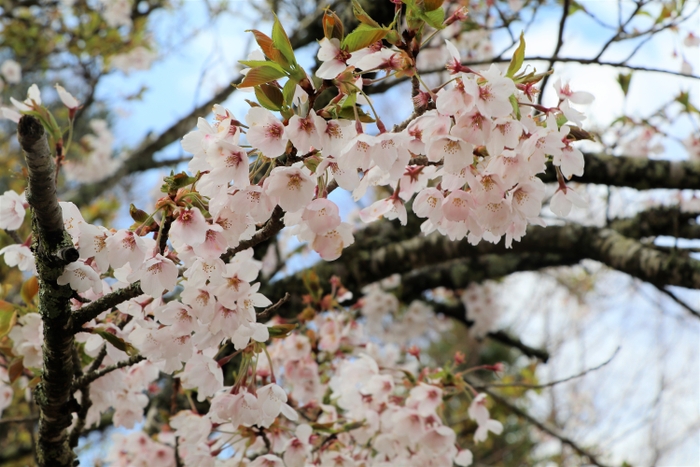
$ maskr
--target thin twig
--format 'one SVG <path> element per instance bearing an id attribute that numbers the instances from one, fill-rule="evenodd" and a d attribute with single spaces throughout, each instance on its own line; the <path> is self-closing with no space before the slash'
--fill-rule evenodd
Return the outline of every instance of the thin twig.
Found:
<path id="1" fill-rule="evenodd" d="M 483 387 L 482 391 L 492 397 L 498 403 L 505 406 L 509 410 L 546 433 L 558 439 L 563 443 L 569 446 L 580 455 L 587 457 L 590 463 L 599 467 L 607 467 L 607 465 L 598 460 L 596 456 L 592 454 L 587 450 L 581 447 L 575 442 L 567 437 L 557 432 L 558 431 L 533 417 L 526 412 L 492 391 Z"/>
<path id="2" fill-rule="evenodd" d="M 291 296 L 289 293 L 285 293 L 284 297 L 279 300 L 274 304 L 270 306 L 261 312 L 257 313 L 258 320 L 263 320 L 268 318 L 273 313 L 289 300 Z"/>
<path id="3" fill-rule="evenodd" d="M 700 318 L 700 313 L 692 308 L 671 291 L 666 288 L 659 288 L 657 289 L 666 295 L 679 305 L 690 313 L 696 318 Z"/>
<path id="4" fill-rule="evenodd" d="M 6 234 L 12 239 L 14 243 L 18 244 L 22 244 L 23 242 L 16 230 L 11 230 L 3 229 Z"/>
<path id="5" fill-rule="evenodd" d="M 33 423 L 39 420 L 37 416 L 30 416 L 28 417 L 11 417 L 3 419 L 0 419 L 0 426 L 6 424 L 13 424 L 18 423 L 16 424 L 27 423 Z"/>
<path id="6" fill-rule="evenodd" d="M 497 383 L 491 384 L 485 384 L 481 386 L 473 386 L 477 389 L 486 388 L 492 388 L 494 387 L 499 388 L 516 387 L 530 389 L 542 389 L 560 384 L 583 376 L 589 373 L 597 370 L 605 366 L 611 362 L 620 350 L 620 347 L 617 347 L 613 354 L 604 362 L 596 366 L 585 370 L 579 373 L 560 380 L 553 381 L 546 383 L 537 385 L 533 384 L 516 383 L 504 384 Z"/>
<path id="7" fill-rule="evenodd" d="M 121 361 L 97 371 L 92 371 L 77 379 L 76 380 L 73 385 L 74 390 L 77 390 L 90 384 L 90 383 L 103 376 L 118 369 L 124 368 L 135 364 L 145 359 L 142 355 L 135 355 L 126 360 Z"/>

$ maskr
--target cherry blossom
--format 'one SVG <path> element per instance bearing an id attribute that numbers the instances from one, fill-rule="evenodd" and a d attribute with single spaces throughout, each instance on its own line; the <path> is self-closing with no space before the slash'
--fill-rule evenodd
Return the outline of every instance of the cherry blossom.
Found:
<path id="1" fill-rule="evenodd" d="M 58 84 L 56 84 L 55 87 L 62 103 L 69 109 L 73 110 L 78 108 L 80 104 L 71 94 Z"/>
<path id="2" fill-rule="evenodd" d="M 319 43 L 319 49 L 317 57 L 322 63 L 316 72 L 316 76 L 323 79 L 335 79 L 337 75 L 344 71 L 347 66 L 346 61 L 350 58 L 350 54 L 341 50 L 339 40 L 334 38 L 333 39 L 323 38 Z"/>
<path id="3" fill-rule="evenodd" d="M 65 266 L 63 273 L 57 279 L 57 285 L 64 285 L 69 284 L 71 288 L 79 293 L 85 292 L 91 289 L 97 293 L 102 292 L 102 283 L 99 274 L 91 267 L 80 261 L 76 261 Z"/>
<path id="4" fill-rule="evenodd" d="M 246 121 L 250 127 L 246 133 L 246 137 L 248 141 L 252 146 L 257 148 L 265 157 L 272 158 L 278 157 L 284 153 L 289 139 L 284 125 L 278 120 L 274 116 L 270 111 L 260 107 L 252 107 L 246 116 Z"/>
<path id="5" fill-rule="evenodd" d="M 164 257 L 160 254 L 156 254 L 155 256 L 145 261 L 140 268 L 136 270 L 129 275 L 128 279 L 131 283 L 139 279 L 141 282 L 141 288 L 145 294 L 155 297 L 160 297 L 165 290 L 173 290 L 176 283 L 178 274 L 177 267 L 172 261 Z"/>
<path id="6" fill-rule="evenodd" d="M 16 230 L 20 228 L 24 220 L 25 214 L 25 209 L 26 197 L 24 192 L 20 195 L 10 189 L 0 196 L 0 228 L 10 230 Z"/>
<path id="7" fill-rule="evenodd" d="M 266 193 L 272 200 L 286 211 L 293 212 L 297 211 L 307 205 L 311 200 L 314 194 L 315 182 L 301 168 L 293 167 L 276 167 L 265 181 L 263 188 Z"/>
<path id="8" fill-rule="evenodd" d="M 498 421 L 490 419 L 489 411 L 485 406 L 485 402 L 486 394 L 482 393 L 475 397 L 470 406 L 468 412 L 470 418 L 478 423 L 478 427 L 473 439 L 476 443 L 487 440 L 489 430 L 490 431 L 497 435 L 503 432 L 503 425 Z"/>
<path id="9" fill-rule="evenodd" d="M 552 197 L 549 206 L 553 213 L 561 217 L 567 216 L 570 212 L 573 205 L 580 207 L 586 207 L 587 205 L 586 201 L 574 190 L 564 185 L 559 187 Z"/>
<path id="10" fill-rule="evenodd" d="M 7 83 L 13 84 L 17 84 L 21 82 L 22 74 L 21 70 L 21 66 L 15 61 L 10 59 L 6 59 L 0 66 L 0 72 Z"/>

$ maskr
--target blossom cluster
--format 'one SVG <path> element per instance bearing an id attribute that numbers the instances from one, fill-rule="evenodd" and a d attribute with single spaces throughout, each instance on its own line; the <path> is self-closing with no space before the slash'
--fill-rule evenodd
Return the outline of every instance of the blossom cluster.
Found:
<path id="1" fill-rule="evenodd" d="M 375 135 L 361 106 L 373 104 L 363 91 L 363 73 L 374 71 L 412 75 L 414 63 L 406 51 L 377 42 L 350 52 L 335 38 L 321 40 L 316 78 L 338 90 L 338 97 L 320 109 L 312 105 L 321 90 L 303 71 L 288 65 L 293 57 L 276 58 L 290 69 L 288 103 L 275 85 L 265 106 L 252 105 L 241 123 L 228 109 L 215 104 L 213 124 L 200 117 L 197 128 L 183 137 L 181 146 L 193 155 L 188 167 L 191 173 L 173 174 L 164 181 L 163 194 L 150 214 L 131 206 L 135 223 L 130 229 L 110 229 L 87 222 L 74 203 L 60 202 L 65 227 L 80 257 L 65 266 L 56 283 L 74 289 L 73 309 L 127 287 L 139 287 L 141 294 L 88 321 L 76 336 L 87 359 L 108 373 L 93 382 L 92 402 L 84 422 L 90 426 L 112 408 L 115 426 L 133 427 L 142 420 L 148 392 L 156 389 L 160 372 L 177 377 L 183 390 L 210 404 L 206 414 L 185 410 L 169 419 L 184 466 L 215 466 L 224 451 L 232 450 L 235 462 L 255 457 L 249 466 L 360 465 L 438 466 L 471 464 L 471 452 L 456 445 L 456 433 L 444 424 L 440 413 L 444 396 L 462 391 L 473 399 L 469 414 L 478 426 L 474 441 L 485 441 L 489 431 L 500 435 L 503 426 L 490 418 L 484 399 L 448 369 L 424 370 L 405 348 L 411 340 L 435 330 L 432 308 L 417 300 L 402 308 L 391 291 L 392 279 L 367 288 L 356 306 L 361 320 L 339 305 L 340 295 L 321 306 L 294 332 L 283 319 L 264 323 L 258 313 L 273 305 L 256 282 L 262 267 L 252 247 L 276 233 L 273 226 L 280 222 L 327 261 L 336 260 L 354 240 L 352 223 L 342 221 L 339 206 L 327 196 L 339 186 L 359 201 L 371 187 L 385 187 L 392 194 L 360 210 L 359 217 L 367 223 L 382 216 L 406 224 L 409 201 L 425 235 L 435 231 L 454 240 L 467 238 L 470 243 L 520 240 L 531 223 L 539 224 L 546 186 L 537 176 L 552 162 L 560 181 L 549 207 L 562 216 L 582 201 L 564 180 L 583 173 L 583 155 L 573 145 L 567 120 L 580 125 L 584 116 L 569 104 L 585 104 L 593 97 L 557 83 L 559 106 L 547 110 L 533 103 L 535 76 L 505 73 L 494 65 L 480 72 L 463 67 L 455 47 L 448 41 L 450 80 L 438 89 L 417 92 L 416 116 L 388 132 L 377 114 Z M 141 436 L 121 438 L 110 457 L 119 465 L 130 465 L 136 449 L 156 465 L 171 463 L 175 445 L 166 436 L 160 444 Z M 23 357 L 25 368 L 40 368 L 42 331 L 37 313 L 24 314 L 10 334 L 15 354 Z M 68 174 L 79 180 L 97 164 L 108 166 L 111 135 L 102 123 L 94 122 L 93 167 L 67 166 Z M 0 197 L 0 228 L 19 230 L 24 223 L 26 199 L 11 190 Z M 38 86 L 32 85 L 24 102 L 12 100 L 16 110 L 3 109 L 4 116 L 16 121 L 21 113 L 45 113 Z M 6 262 L 28 272 L 35 269 L 29 243 L 2 248 Z M 58 85 L 58 96 L 73 115 L 80 103 Z M 138 353 L 144 360 L 124 368 L 111 368 Z M 116 9 L 110 16 L 115 26 L 127 24 Z M 224 370 L 234 357 L 240 366 L 237 372 Z M 247 72 L 244 83 L 255 80 L 254 68 Z M 387 345 L 376 345 L 368 336 L 381 337 Z M 309 423 L 298 423 L 300 412 Z"/>

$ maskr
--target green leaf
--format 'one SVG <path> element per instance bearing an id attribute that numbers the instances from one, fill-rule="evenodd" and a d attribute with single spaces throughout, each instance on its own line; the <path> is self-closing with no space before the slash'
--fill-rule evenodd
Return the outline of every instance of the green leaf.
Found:
<path id="1" fill-rule="evenodd" d="M 621 88 L 624 95 L 627 96 L 631 82 L 632 75 L 631 73 L 623 74 L 625 73 L 621 73 L 619 74 L 618 75 L 617 80 Z"/>
<path id="2" fill-rule="evenodd" d="M 330 39 L 334 38 L 342 41 L 344 37 L 344 27 L 342 22 L 335 12 L 328 10 L 325 10 L 322 22 L 323 26 L 324 33 L 324 37 Z"/>
<path id="3" fill-rule="evenodd" d="M 568 122 L 568 120 L 566 116 L 562 113 L 558 115 L 557 114 L 556 121 L 558 128 L 561 128 L 564 124 Z"/>
<path id="4" fill-rule="evenodd" d="M 161 187 L 161 192 L 168 193 L 175 192 L 179 189 L 187 186 L 192 184 L 197 181 L 197 177 L 191 177 L 184 171 L 180 173 L 176 174 L 172 170 L 170 176 L 164 178 L 164 183 Z"/>
<path id="5" fill-rule="evenodd" d="M 283 68 L 287 69 L 291 66 L 280 50 L 277 49 L 273 42 L 272 38 L 257 30 L 249 30 L 245 32 L 252 32 L 254 35 L 258 44 L 266 57 Z"/>
<path id="6" fill-rule="evenodd" d="M 297 81 L 291 78 L 284 84 L 282 92 L 284 103 L 290 107 L 293 103 L 293 99 L 296 89 Z"/>
<path id="7" fill-rule="evenodd" d="M 12 362 L 9 366 L 7 370 L 8 370 L 8 375 L 10 383 L 14 383 L 22 374 L 25 368 L 23 364 L 23 357 L 19 357 Z"/>
<path id="8" fill-rule="evenodd" d="M 139 223 L 143 223 L 144 222 L 148 219 L 149 215 L 144 211 L 140 209 L 136 208 L 134 204 L 130 204 L 129 212 L 133 220 Z"/>
<path id="9" fill-rule="evenodd" d="M 33 276 L 23 283 L 21 290 L 21 296 L 23 300 L 27 305 L 31 305 L 33 301 L 33 298 L 38 294 L 39 288 L 38 280 L 36 276 Z"/>
<path id="10" fill-rule="evenodd" d="M 439 8 L 434 10 L 422 12 L 420 16 L 426 23 L 435 29 L 440 30 L 445 28 L 444 24 L 445 14 L 443 8 Z"/>
<path id="11" fill-rule="evenodd" d="M 521 118 L 521 114 L 519 105 L 517 99 L 514 94 L 509 97 L 509 99 L 511 104 L 515 115 L 518 120 L 522 119 Z"/>
<path id="12" fill-rule="evenodd" d="M 297 324 L 281 324 L 277 325 L 268 327 L 269 334 L 271 338 L 280 338 L 288 336 L 291 332 L 297 328 Z"/>
<path id="13" fill-rule="evenodd" d="M 276 15 L 275 16 L 272 31 L 272 41 L 275 48 L 280 51 L 290 64 L 296 64 L 293 48 L 289 39 L 284 29 Z"/>
<path id="14" fill-rule="evenodd" d="M 271 67 L 281 72 L 284 72 L 284 68 L 283 68 L 278 64 L 272 61 L 264 60 L 241 60 L 238 62 L 250 68 L 261 67 Z"/>
<path id="15" fill-rule="evenodd" d="M 238 86 L 239 88 L 252 87 L 267 83 L 274 80 L 287 76 L 286 72 L 267 66 L 251 68 Z"/>
<path id="16" fill-rule="evenodd" d="M 360 24 L 356 29 L 346 36 L 342 44 L 342 48 L 348 52 L 353 52 L 369 46 L 370 45 L 382 39 L 387 35 L 388 31 L 387 29 L 379 28 L 364 24 Z"/>
<path id="17" fill-rule="evenodd" d="M 380 24 L 371 18 L 364 10 L 358 0 L 352 0 L 352 5 L 353 13 L 358 20 L 363 24 L 376 28 L 381 28 Z"/>
<path id="18" fill-rule="evenodd" d="M 14 305 L 6 301 L 0 300 L 0 338 L 1 338 L 8 334 L 13 327 L 16 323 L 17 319 L 17 312 Z"/>
<path id="19" fill-rule="evenodd" d="M 570 16 L 574 14 L 579 11 L 587 12 L 585 11 L 587 11 L 583 5 L 578 2 L 574 0 L 572 0 L 570 4 L 569 9 L 568 16 Z"/>
<path id="20" fill-rule="evenodd" d="M 262 84 L 254 88 L 256 97 L 261 106 L 269 110 L 275 111 L 279 111 L 284 103 L 282 92 L 279 87 L 271 84 Z"/>
<path id="21" fill-rule="evenodd" d="M 93 329 L 93 333 L 100 336 L 112 345 L 119 350 L 123 351 L 130 355 L 133 355 L 137 353 L 136 349 L 133 346 L 117 336 L 105 330 L 101 329 Z"/>
<path id="22" fill-rule="evenodd" d="M 442 5 L 444 1 L 445 0 L 424 0 L 424 7 L 426 12 L 431 12 L 431 11 L 439 9 Z"/>
<path id="23" fill-rule="evenodd" d="M 506 77 L 512 78 L 520 69 L 523 63 L 525 54 L 525 47 L 524 32 L 521 32 L 519 45 L 512 56 L 511 61 L 507 70 Z"/>

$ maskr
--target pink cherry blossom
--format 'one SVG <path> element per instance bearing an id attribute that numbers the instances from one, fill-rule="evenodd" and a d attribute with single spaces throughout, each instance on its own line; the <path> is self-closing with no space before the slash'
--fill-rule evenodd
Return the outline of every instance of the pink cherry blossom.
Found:
<path id="1" fill-rule="evenodd" d="M 165 290 L 173 290 L 177 282 L 178 273 L 177 266 L 170 260 L 158 253 L 153 257 L 144 262 L 139 269 L 133 272 L 128 276 L 128 281 L 133 282 L 140 279 L 141 283 L 141 288 L 144 293 L 152 297 L 160 297 Z"/>
<path id="2" fill-rule="evenodd" d="M 457 116 L 470 111 L 474 107 L 478 90 L 473 87 L 475 85 L 465 86 L 465 83 L 473 83 L 463 74 L 454 81 L 451 87 L 441 89 L 437 94 L 436 106 L 439 113 L 443 115 L 452 115 Z"/>
<path id="3" fill-rule="evenodd" d="M 0 73 L 4 78 L 7 83 L 13 84 L 17 84 L 21 82 L 22 74 L 21 70 L 21 66 L 14 60 L 9 59 L 4 61 L 0 67 Z"/>
<path id="4" fill-rule="evenodd" d="M 550 200 L 550 210 L 558 216 L 563 217 L 567 216 L 570 212 L 573 204 L 574 205 L 582 208 L 587 206 L 586 201 L 574 190 L 564 185 L 559 187 Z"/>
<path id="5" fill-rule="evenodd" d="M 81 104 L 67 91 L 63 87 L 56 83 L 55 87 L 61 101 L 68 109 L 73 110 L 77 109 Z"/>
<path id="6" fill-rule="evenodd" d="M 264 156 L 270 158 L 275 158 L 281 156 L 285 151 L 289 138 L 282 123 L 268 110 L 261 107 L 252 107 L 246 116 L 246 121 L 250 127 L 246 134 L 246 138 L 251 145 L 261 151 Z"/>
<path id="7" fill-rule="evenodd" d="M 489 411 L 485 406 L 485 399 L 486 395 L 482 393 L 475 397 L 470 406 L 468 411 L 469 417 L 477 422 L 478 426 L 477 430 L 474 436 L 475 443 L 487 440 L 488 432 L 490 431 L 497 435 L 503 432 L 503 427 L 501 423 L 495 420 L 490 419 Z"/>
<path id="8" fill-rule="evenodd" d="M 99 274 L 91 267 L 80 261 L 76 261 L 65 266 L 63 273 L 57 279 L 57 285 L 65 285 L 69 284 L 71 288 L 79 293 L 85 292 L 91 289 L 97 293 L 102 292 L 102 283 Z"/>
<path id="9" fill-rule="evenodd" d="M 383 216 L 387 219 L 392 220 L 398 218 L 402 226 L 407 224 L 407 213 L 403 201 L 397 196 L 393 196 L 388 198 L 379 200 L 375 202 L 370 206 L 365 208 L 360 211 L 360 217 L 363 222 L 369 223 Z"/>
<path id="10" fill-rule="evenodd" d="M 121 267 L 128 263 L 134 268 L 140 266 L 144 259 L 147 252 L 155 246 L 154 242 L 149 247 L 147 239 L 139 236 L 130 231 L 122 229 L 107 237 L 105 241 L 109 262 L 112 267 L 116 269 Z"/>
<path id="11" fill-rule="evenodd" d="M 199 209 L 195 208 L 189 209 L 181 209 L 172 224 L 170 231 L 170 237 L 174 245 L 198 245 L 204 242 L 206 238 L 206 233 L 209 227 L 204 217 Z"/>
<path id="12" fill-rule="evenodd" d="M 316 114 L 312 108 L 306 117 L 301 117 L 297 115 L 292 116 L 286 129 L 286 134 L 300 153 L 304 154 L 308 152 L 312 147 L 316 149 L 321 149 L 322 144 L 320 135 L 316 125 Z"/>
<path id="13" fill-rule="evenodd" d="M 343 249 L 350 245 L 354 242 L 354 238 L 352 234 L 352 225 L 345 223 L 340 223 L 337 227 L 322 234 L 317 234 L 311 244 L 312 248 L 326 261 L 332 261 L 340 257 Z"/>
<path id="14" fill-rule="evenodd" d="M 340 41 L 335 38 L 329 39 L 324 37 L 319 43 L 319 49 L 317 57 L 322 63 L 316 72 L 316 76 L 323 79 L 334 79 L 347 68 L 346 61 L 350 58 L 350 54 L 344 51 L 340 47 Z"/>
<path id="15" fill-rule="evenodd" d="M 340 225 L 341 221 L 338 208 L 336 204 L 326 198 L 319 198 L 309 203 L 305 208 L 302 215 L 303 220 L 315 234 L 324 234 L 329 231 L 334 229 Z"/>
<path id="16" fill-rule="evenodd" d="M 221 369 L 215 360 L 200 353 L 197 353 L 190 359 L 186 363 L 184 371 L 180 375 L 184 389 L 196 389 L 198 393 L 197 400 L 201 402 L 208 397 L 212 396 L 218 391 L 223 388 L 223 374 Z"/>
<path id="17" fill-rule="evenodd" d="M 263 186 L 265 193 L 286 211 L 291 212 L 297 211 L 305 206 L 310 202 L 314 195 L 315 183 L 301 168 L 293 167 L 276 167 L 265 181 Z"/>
<path id="18" fill-rule="evenodd" d="M 575 104 L 585 105 L 593 102 L 594 97 L 591 93 L 584 91 L 572 91 L 568 83 L 562 85 L 561 77 L 554 83 L 554 87 L 560 100 L 563 101 L 567 100 Z"/>
<path id="19" fill-rule="evenodd" d="M 0 196 L 0 229 L 15 230 L 20 228 L 24 220 L 25 214 L 25 208 L 24 206 L 26 202 L 25 194 L 19 195 L 11 189 Z"/>

